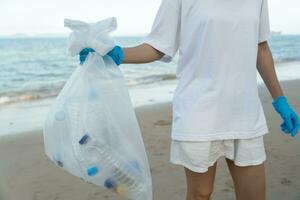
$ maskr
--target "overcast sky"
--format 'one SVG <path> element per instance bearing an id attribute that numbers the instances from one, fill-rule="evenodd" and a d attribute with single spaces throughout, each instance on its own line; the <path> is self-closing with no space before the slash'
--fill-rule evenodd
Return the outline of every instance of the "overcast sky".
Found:
<path id="1" fill-rule="evenodd" d="M 118 23 L 118 29 L 114 35 L 143 35 L 150 31 L 150 29 L 161 0 L 0 0 L 0 36 L 6 35 L 10 35 L 18 33 L 23 33 L 31 35 L 52 33 L 57 34 L 64 34 L 69 33 L 67 29 L 63 27 L 63 18 L 69 18 L 92 22 L 113 16 L 117 17 Z M 282 31 L 283 33 L 300 34 L 300 0 L 269 0 L 269 4 L 271 27 L 272 31 Z"/>

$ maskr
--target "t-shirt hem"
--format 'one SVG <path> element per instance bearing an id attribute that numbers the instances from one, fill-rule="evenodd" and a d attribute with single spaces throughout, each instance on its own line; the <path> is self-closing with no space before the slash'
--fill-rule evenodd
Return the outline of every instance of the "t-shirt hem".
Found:
<path id="1" fill-rule="evenodd" d="M 269 40 L 271 36 L 271 33 L 269 32 L 265 34 L 259 38 L 258 43 L 259 44 L 265 42 Z"/>
<path id="2" fill-rule="evenodd" d="M 269 130 L 266 124 L 263 126 L 255 130 L 249 131 L 235 131 L 219 132 L 211 134 L 201 135 L 181 133 L 173 131 L 172 134 L 172 140 L 183 141 L 212 141 L 217 140 L 236 139 L 248 139 L 258 137 L 269 133 Z"/>

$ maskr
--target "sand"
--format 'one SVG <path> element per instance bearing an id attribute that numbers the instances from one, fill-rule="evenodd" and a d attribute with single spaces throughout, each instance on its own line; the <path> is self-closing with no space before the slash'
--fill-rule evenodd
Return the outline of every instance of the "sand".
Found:
<path id="1" fill-rule="evenodd" d="M 2 136 L 0 140 L 0 200 L 100 200 L 104 199 L 115 200 L 121 199 L 114 194 L 101 188 L 85 182 L 80 179 L 68 174 L 50 162 L 44 153 L 42 131 L 38 130 L 22 134 L 6 136 Z M 171 119 L 171 104 L 167 103 L 140 107 L 136 109 L 137 116 L 141 127 L 146 147 L 150 162 L 154 188 L 154 200 L 185 200 L 185 180 L 183 168 L 179 166 L 172 165 L 169 161 L 170 131 Z M 276 200 L 300 200 L 300 138 L 293 139 L 280 132 L 279 127 L 281 120 L 277 114 L 273 109 L 271 103 L 272 99 L 264 86 L 261 86 L 259 92 L 268 123 L 270 133 L 265 136 L 265 140 L 267 155 L 266 167 L 267 179 L 267 199 Z M 234 191 L 233 184 L 223 157 L 218 162 L 217 173 L 213 198 L 219 200 L 230 200 L 234 199 Z M 300 94 L 299 92 L 300 80 L 282 82 L 282 87 L 291 104 L 300 113 Z"/>

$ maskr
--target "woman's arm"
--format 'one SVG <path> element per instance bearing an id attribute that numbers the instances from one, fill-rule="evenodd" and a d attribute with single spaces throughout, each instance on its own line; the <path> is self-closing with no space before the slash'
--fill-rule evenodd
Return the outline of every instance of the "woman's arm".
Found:
<path id="1" fill-rule="evenodd" d="M 258 71 L 260 74 L 272 97 L 274 99 L 279 96 L 283 96 L 283 92 L 280 86 L 280 84 L 277 77 L 274 65 L 273 57 L 268 45 L 267 41 L 259 44 L 258 48 L 257 67 Z"/>
<path id="2" fill-rule="evenodd" d="M 288 103 L 287 98 L 284 96 L 277 77 L 274 65 L 273 57 L 267 42 L 262 42 L 264 43 L 260 43 L 258 49 L 257 68 L 268 89 L 274 100 L 272 103 L 275 109 L 280 115 L 283 121 L 281 125 L 281 130 L 286 133 L 290 133 L 292 137 L 296 136 L 299 129 L 299 119 L 297 114 Z"/>
<path id="3" fill-rule="evenodd" d="M 124 56 L 123 64 L 131 64 L 129 63 L 136 64 L 147 63 L 155 61 L 161 59 L 164 55 L 163 53 L 157 50 L 151 46 L 145 43 L 135 47 L 125 48 L 123 48 L 123 52 Z"/>

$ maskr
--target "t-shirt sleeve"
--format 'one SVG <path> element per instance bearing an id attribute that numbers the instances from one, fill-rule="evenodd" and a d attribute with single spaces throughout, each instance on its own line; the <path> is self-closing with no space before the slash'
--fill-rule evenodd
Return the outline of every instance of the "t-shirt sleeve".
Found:
<path id="1" fill-rule="evenodd" d="M 181 21 L 180 23 L 181 17 L 181 0 L 162 0 L 161 4 L 157 13 L 150 32 L 145 38 L 144 42 L 150 45 L 159 51 L 165 54 L 161 60 L 161 61 L 166 62 L 170 62 L 176 53 L 179 47 L 179 40 Z"/>
<path id="2" fill-rule="evenodd" d="M 260 14 L 259 31 L 259 43 L 263 42 L 268 40 L 271 35 L 269 19 L 268 1 L 269 0 L 262 0 L 261 12 Z"/>

